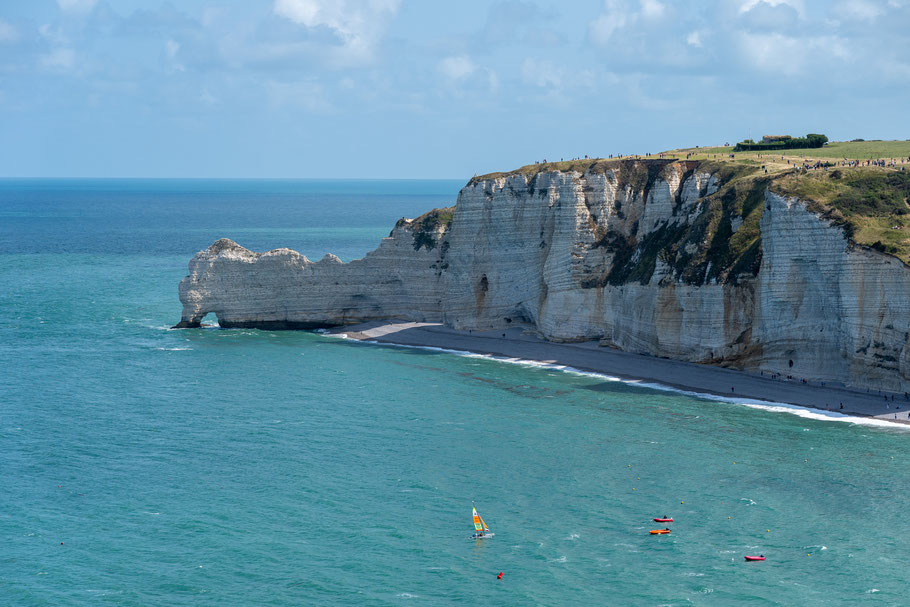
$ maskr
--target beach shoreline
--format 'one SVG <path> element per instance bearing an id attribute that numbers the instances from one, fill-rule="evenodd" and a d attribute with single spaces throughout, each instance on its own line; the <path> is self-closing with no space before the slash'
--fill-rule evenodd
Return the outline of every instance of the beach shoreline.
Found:
<path id="1" fill-rule="evenodd" d="M 336 328 L 326 332 L 330 335 L 343 335 L 354 340 L 401 346 L 435 348 L 551 365 L 604 375 L 635 383 L 653 384 L 685 392 L 737 401 L 753 401 L 770 406 L 782 404 L 816 410 L 826 413 L 865 417 L 910 426 L 910 403 L 903 394 L 860 391 L 856 389 L 781 379 L 726 368 L 637 354 L 601 346 L 598 341 L 567 343 L 545 341 L 524 326 L 494 331 L 467 331 L 453 329 L 440 324 L 397 321 L 374 321 L 366 323 Z"/>

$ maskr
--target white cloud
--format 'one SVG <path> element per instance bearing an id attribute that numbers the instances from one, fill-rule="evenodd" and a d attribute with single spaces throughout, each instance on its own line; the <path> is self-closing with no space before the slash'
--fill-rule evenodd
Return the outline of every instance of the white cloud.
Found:
<path id="1" fill-rule="evenodd" d="M 487 67 L 477 65 L 466 55 L 458 55 L 444 58 L 437 63 L 436 69 L 444 83 L 450 89 L 447 93 L 457 92 L 457 96 L 471 92 L 478 93 L 482 91 L 486 94 L 497 92 L 501 83 L 495 71 Z"/>
<path id="2" fill-rule="evenodd" d="M 64 45 L 69 43 L 69 39 L 64 34 L 60 27 L 53 27 L 49 24 L 42 24 L 38 29 L 41 36 L 46 40 L 55 45 Z"/>
<path id="3" fill-rule="evenodd" d="M 687 36 L 686 41 L 689 45 L 696 47 L 702 47 L 701 35 L 699 31 L 693 31 Z"/>
<path id="4" fill-rule="evenodd" d="M 11 25 L 0 19 L 0 43 L 15 42 L 18 38 L 18 33 L 16 29 Z"/>
<path id="5" fill-rule="evenodd" d="M 400 0 L 274 0 L 273 10 L 278 15 L 308 28 L 325 27 L 332 31 L 341 42 L 351 60 L 369 60 L 373 47 L 378 41 L 384 28 L 386 20 L 396 13 L 400 4 Z"/>
<path id="6" fill-rule="evenodd" d="M 69 70 L 75 65 L 75 52 L 69 48 L 58 48 L 47 54 L 42 56 L 40 60 L 42 66 L 51 69 Z"/>
<path id="7" fill-rule="evenodd" d="M 98 0 L 57 0 L 57 4 L 61 10 L 69 12 L 89 12 L 94 7 Z"/>
<path id="8" fill-rule="evenodd" d="M 840 15 L 844 20 L 849 21 L 856 20 L 870 22 L 874 21 L 885 12 L 880 6 L 867 0 L 851 0 L 838 2 L 834 8 L 834 12 Z"/>
<path id="9" fill-rule="evenodd" d="M 766 4 L 772 7 L 780 5 L 786 5 L 796 10 L 800 17 L 805 17 L 805 5 L 803 0 L 740 0 L 740 13 L 744 13 L 754 8 L 760 4 Z"/>
<path id="10" fill-rule="evenodd" d="M 487 82 L 490 92 L 494 93 L 499 90 L 500 82 L 499 78 L 496 72 L 491 69 L 487 69 Z"/>
<path id="11" fill-rule="evenodd" d="M 182 72 L 186 71 L 186 67 L 177 60 L 177 54 L 181 47 L 180 43 L 172 39 L 168 39 L 165 43 L 165 53 L 169 61 L 171 66 L 174 71 Z"/>
<path id="12" fill-rule="evenodd" d="M 664 15 L 665 6 L 657 0 L 641 0 L 642 14 L 647 18 L 658 18 Z"/>
<path id="13" fill-rule="evenodd" d="M 667 7 L 658 0 L 640 0 L 638 8 L 626 0 L 604 0 L 604 6 L 602 14 L 588 24 L 589 37 L 595 44 L 606 45 L 614 33 L 641 20 L 657 20 L 664 16 Z"/>
<path id="14" fill-rule="evenodd" d="M 614 32 L 625 26 L 632 16 L 624 6 L 617 0 L 604 0 L 604 12 L 589 24 L 589 36 L 594 43 L 602 45 L 607 44 Z"/>
<path id="15" fill-rule="evenodd" d="M 740 51 L 749 63 L 755 68 L 766 72 L 794 76 L 805 71 L 815 62 L 827 62 L 831 60 L 848 60 L 850 53 L 841 39 L 831 36 L 803 37 L 799 38 L 777 33 L 758 35 L 744 32 L 740 39 Z"/>
<path id="16" fill-rule="evenodd" d="M 439 62 L 438 67 L 439 71 L 445 79 L 451 83 L 456 83 L 462 79 L 470 75 L 477 69 L 469 57 L 464 55 L 448 57 Z"/>
<path id="17" fill-rule="evenodd" d="M 560 88 L 563 81 L 563 71 L 550 61 L 546 60 L 536 60 L 531 58 L 527 58 L 522 62 L 521 73 L 522 81 L 527 84 L 543 88 Z"/>

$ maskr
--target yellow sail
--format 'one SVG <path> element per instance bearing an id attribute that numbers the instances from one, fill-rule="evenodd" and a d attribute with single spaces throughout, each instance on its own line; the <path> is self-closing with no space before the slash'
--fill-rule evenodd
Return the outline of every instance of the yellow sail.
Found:
<path id="1" fill-rule="evenodd" d="M 478 532 L 482 530 L 485 532 L 490 531 L 483 520 L 477 512 L 475 507 L 473 510 L 473 520 L 475 528 Z"/>

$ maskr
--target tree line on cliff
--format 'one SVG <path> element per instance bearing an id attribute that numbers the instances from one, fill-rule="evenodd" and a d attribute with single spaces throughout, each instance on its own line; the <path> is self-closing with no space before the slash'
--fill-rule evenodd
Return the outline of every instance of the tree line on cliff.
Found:
<path id="1" fill-rule="evenodd" d="M 820 134 L 808 134 L 804 137 L 793 137 L 786 139 L 768 142 L 755 142 L 751 139 L 747 139 L 737 144 L 734 148 L 733 152 L 750 151 L 771 151 L 789 149 L 812 148 L 819 148 L 829 141 L 826 135 Z"/>

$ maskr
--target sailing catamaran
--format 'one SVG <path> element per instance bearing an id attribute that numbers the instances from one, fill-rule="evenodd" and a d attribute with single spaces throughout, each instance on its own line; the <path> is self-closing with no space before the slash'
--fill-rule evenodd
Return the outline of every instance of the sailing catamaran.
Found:
<path id="1" fill-rule="evenodd" d="M 475 506 L 473 509 L 473 520 L 475 528 L 475 532 L 472 536 L 472 538 L 477 539 L 489 538 L 494 536 L 478 513 Z"/>

